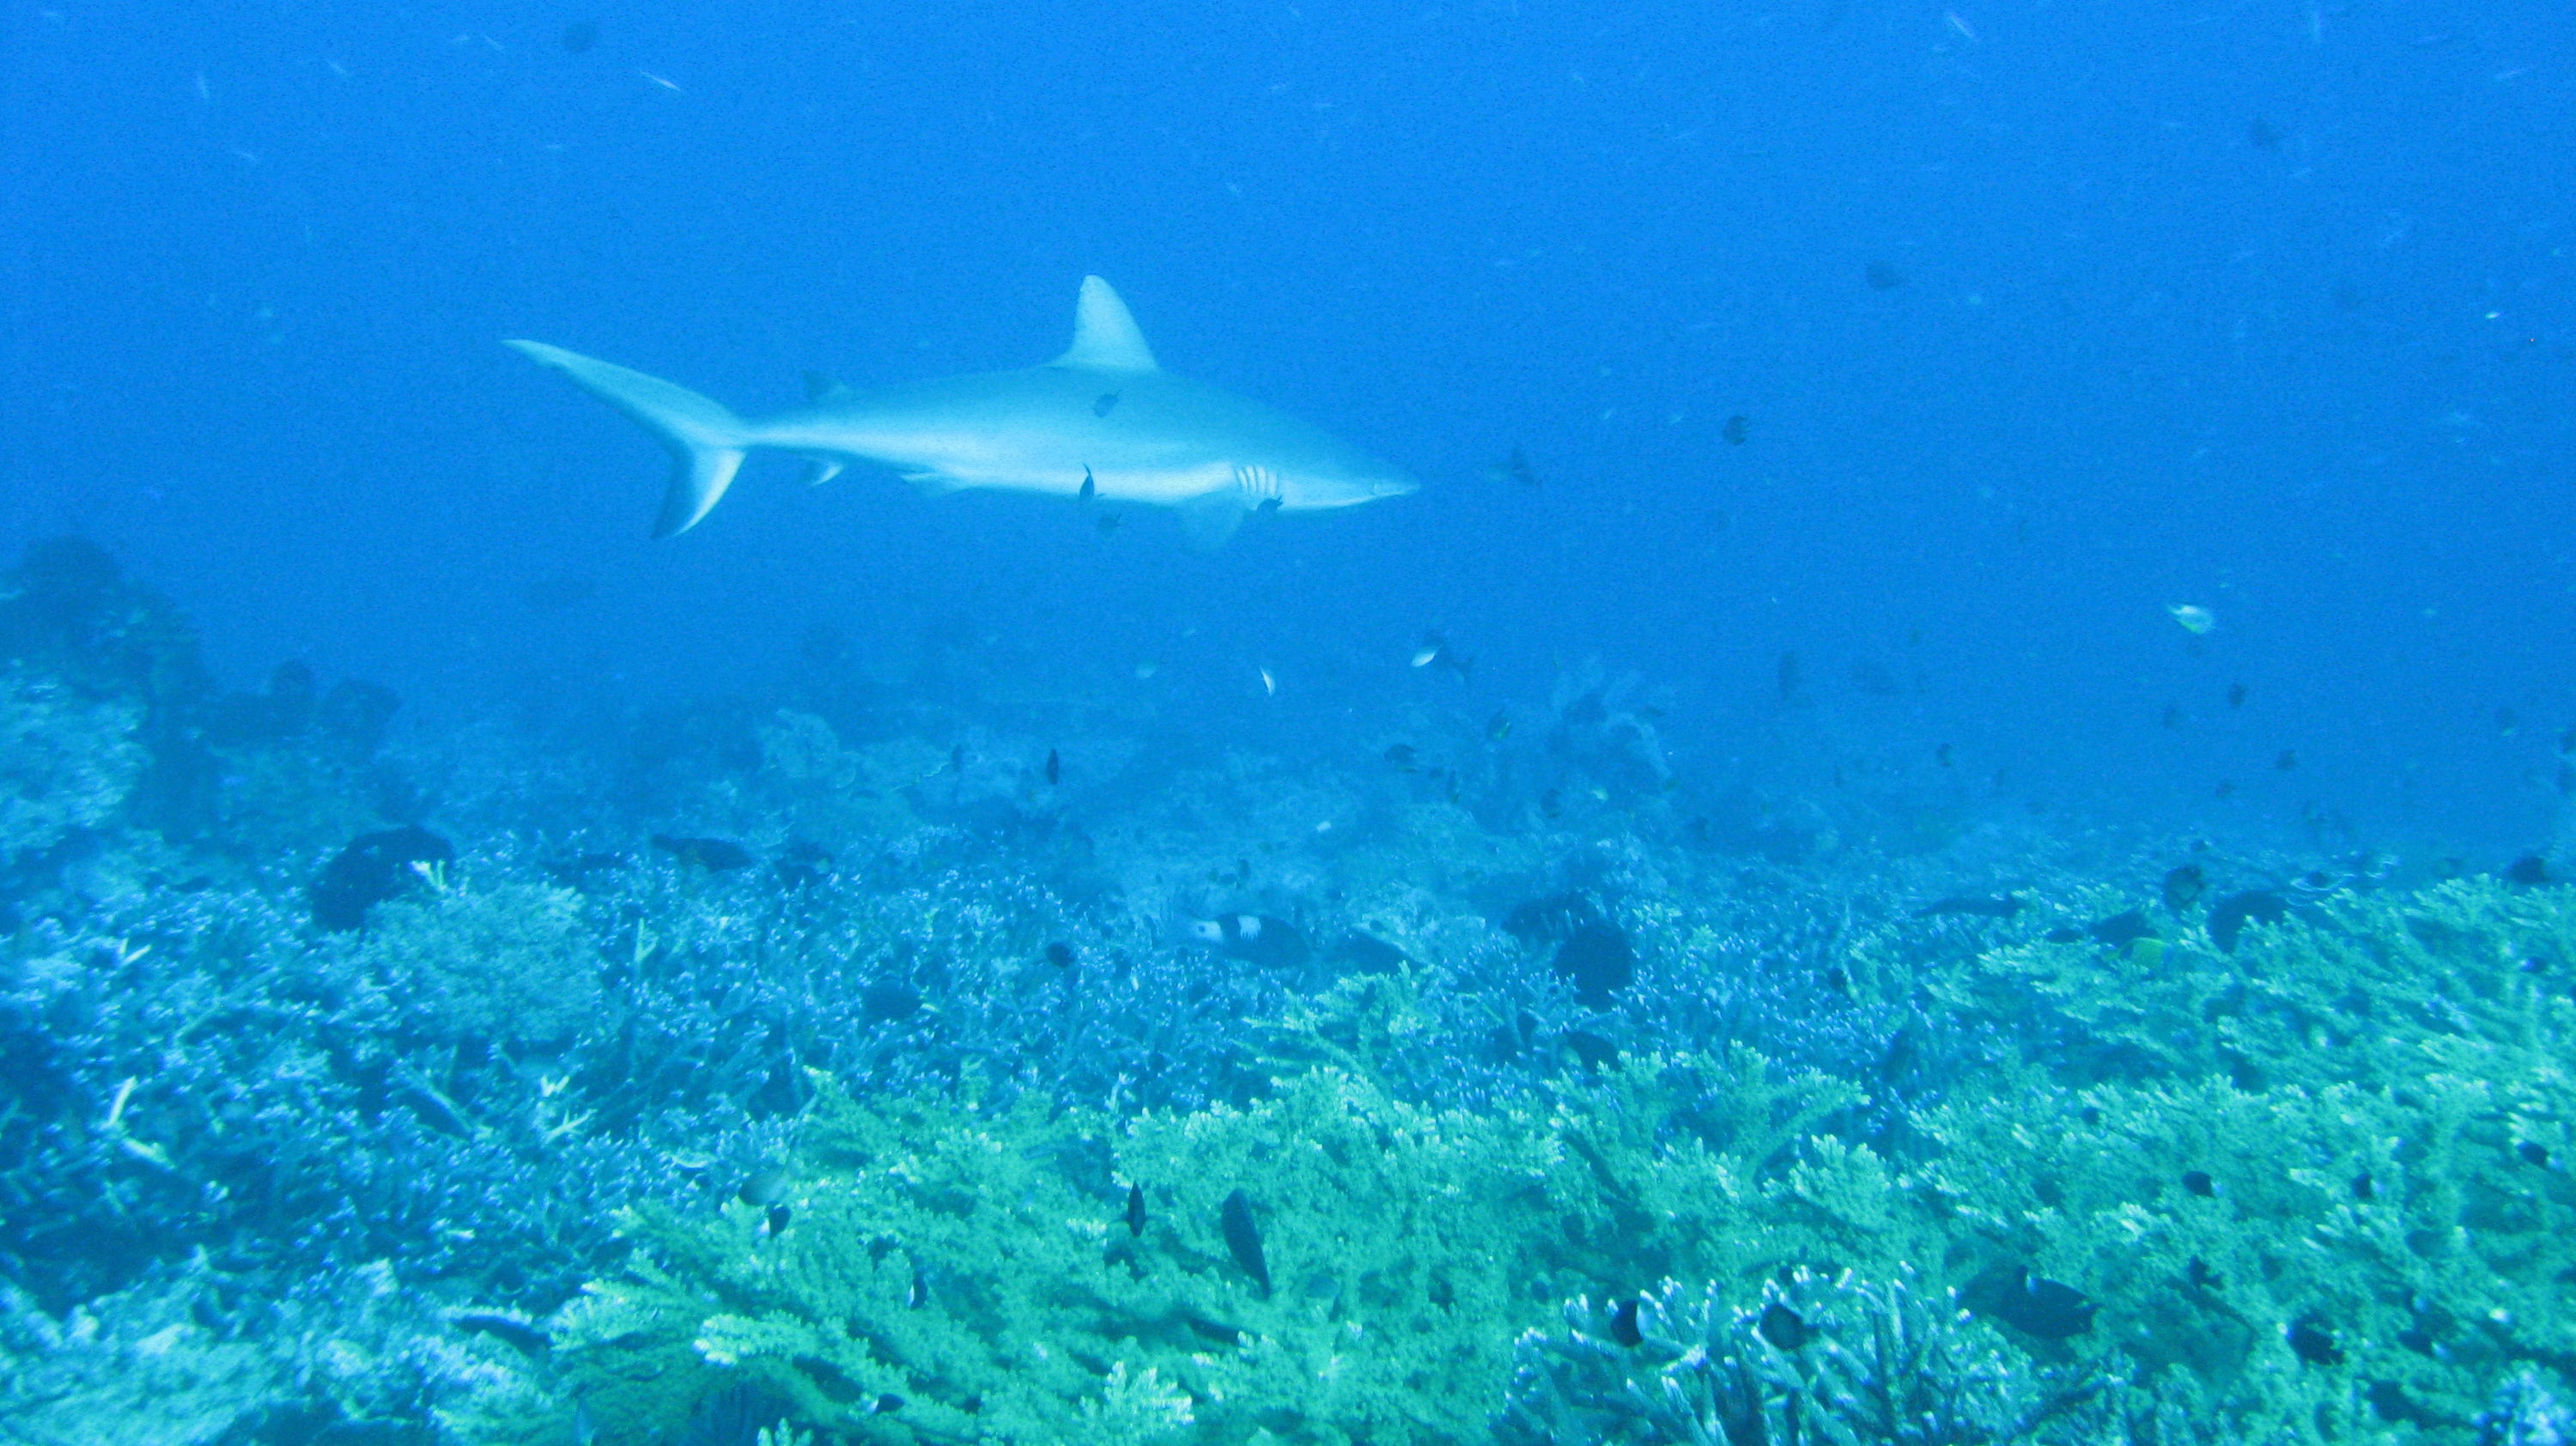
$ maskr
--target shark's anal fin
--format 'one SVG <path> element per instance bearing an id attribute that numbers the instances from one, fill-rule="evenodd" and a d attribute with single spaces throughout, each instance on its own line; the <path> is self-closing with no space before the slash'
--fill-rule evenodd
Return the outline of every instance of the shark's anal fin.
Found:
<path id="1" fill-rule="evenodd" d="M 808 459 L 808 469 L 804 479 L 808 486 L 818 486 L 834 479 L 846 470 L 847 464 L 845 460 L 827 456 L 816 456 Z"/>
<path id="2" fill-rule="evenodd" d="M 652 535 L 663 539 L 685 531 L 706 515 L 733 482 L 751 442 L 750 429 L 731 411 L 711 399 L 645 374 L 539 342 L 509 339 L 505 344 L 562 375 L 653 433 L 674 459 L 674 468 Z"/>
<path id="3" fill-rule="evenodd" d="M 1050 365 L 1062 368 L 1078 368 L 1107 371 L 1148 372 L 1159 370 L 1154 357 L 1123 301 L 1107 281 L 1092 275 L 1083 281 L 1077 301 L 1074 336 L 1071 347 Z"/>
<path id="4" fill-rule="evenodd" d="M 1239 489 L 1228 487 L 1186 499 L 1176 508 L 1182 524 L 1185 541 L 1194 550 L 1213 551 L 1223 546 L 1241 526 L 1249 510 L 1246 500 Z"/>

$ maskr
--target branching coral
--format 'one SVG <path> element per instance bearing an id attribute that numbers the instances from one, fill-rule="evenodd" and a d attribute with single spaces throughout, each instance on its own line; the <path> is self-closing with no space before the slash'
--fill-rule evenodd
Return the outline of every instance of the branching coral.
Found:
<path id="1" fill-rule="evenodd" d="M 1655 715 L 1595 670 L 1560 689 L 1549 729 L 1422 712 L 1345 766 L 1225 744 L 1202 766 L 1023 707 L 1020 733 L 941 701 L 692 710 L 618 766 L 580 748 L 535 755 L 493 729 L 403 745 L 401 778 L 370 762 L 390 696 L 357 693 L 350 727 L 292 664 L 260 695 L 215 699 L 176 614 L 85 545 L 58 544 L 0 586 L 0 1227 L 2 1439 L 305 1437 L 438 1431 L 455 1440 L 1082 1446 L 1451 1446 L 1500 1430 L 1510 1443 L 1826 1441 L 2547 1442 L 2566 1437 L 2576 1239 L 2576 894 L 2486 881 L 2372 896 L 2379 869 L 2265 871 L 2275 897 L 2210 855 L 2069 865 L 2075 843 L 1992 829 L 1906 862 L 1765 816 L 1738 825 L 1668 757 Z M 384 822 L 432 815 L 460 861 L 324 938 L 302 908 L 313 859 Z M 1180 946 L 1167 912 L 1272 912 L 1313 940 L 1303 965 Z M 594 1282 L 552 1325 L 475 1311 L 501 1338 L 461 1344 L 421 1296 L 544 1314 Z M 1949 811 L 1906 847 L 1953 837 Z"/>
<path id="2" fill-rule="evenodd" d="M 757 1153 L 761 1134 L 737 1104 L 707 1099 L 686 1110 L 667 1098 L 633 1111 L 617 1133 L 575 1123 L 599 1104 L 559 1063 L 554 1073 L 418 1033 L 402 1005 L 332 952 L 311 950 L 287 908 L 244 892 L 158 893 L 77 933 L 50 924 L 21 931 L 0 947 L 0 1269 L 52 1308 L 122 1285 L 153 1264 L 204 1249 L 237 1273 L 273 1269 L 283 1278 L 379 1259 L 393 1260 L 406 1282 L 436 1278 L 497 1299 L 552 1307 L 605 1262 L 613 1205 L 692 1193 L 709 1167 Z M 695 1178 L 674 1159 L 683 1147 L 698 1153 Z"/>
<path id="3" fill-rule="evenodd" d="M 1315 1069 L 1255 1105 L 1114 1119 L 1053 1111 L 1029 1093 L 1006 1111 L 829 1093 L 807 1125 L 794 1183 L 772 1206 L 738 1205 L 710 1223 L 651 1208 L 629 1217 L 643 1260 L 567 1312 L 565 1338 L 591 1412 L 613 1440 L 643 1440 L 685 1418 L 706 1394 L 742 1377 L 792 1403 L 803 1424 L 882 1441 L 1131 1439 L 1139 1423 L 1187 1424 L 1196 1442 L 1471 1440 L 1499 1399 L 1514 1332 L 1571 1295 L 1675 1267 L 1738 1282 L 1822 1235 L 1792 1219 L 1790 1189 L 1763 1184 L 1761 1166 L 1838 1098 L 1818 1080 L 1774 1081 L 1753 1058 L 1732 1070 L 1690 1060 L 1640 1060 L 1532 1108 L 1467 1113 L 1406 1106 L 1360 1076 Z M 1253 1273 L 1227 1213 L 1248 1206 L 1262 1270 Z"/>
<path id="4" fill-rule="evenodd" d="M 1514 1252 L 1462 1248 L 1481 1197 L 1520 1175 L 1461 1140 L 1340 1078 L 1323 1076 L 1271 1107 L 1140 1120 L 1132 1133 L 1073 1116 L 1052 1121 L 1034 1096 L 997 1120 L 938 1106 L 833 1102 L 813 1122 L 801 1178 L 783 1202 L 792 1224 L 772 1236 L 765 1211 L 741 1206 L 712 1229 L 648 1211 L 634 1225 L 657 1262 L 635 1281 L 604 1289 L 569 1313 L 567 1345 L 591 1362 L 592 1414 L 631 1439 L 686 1414 L 723 1371 L 743 1371 L 794 1403 L 804 1422 L 875 1439 L 1144 1440 L 1188 1423 L 1230 1441 L 1299 1420 L 1336 1438 L 1458 1436 L 1474 1426 L 1481 1386 L 1498 1373 L 1497 1347 L 1439 1322 L 1525 1311 L 1508 1278 Z M 1257 1189 L 1277 1294 L 1265 1299 L 1220 1241 L 1218 1197 L 1248 1184 Z M 1141 1186 L 1148 1204 L 1141 1235 L 1120 1221 L 1121 1179 Z M 642 1410 L 631 1359 L 661 1357 Z M 1479 1185 L 1469 1196 L 1429 1187 Z"/>
<path id="5" fill-rule="evenodd" d="M 1621 1446 L 1787 1446 L 1809 1441 L 1837 1446 L 1982 1446 L 2114 1439 L 2097 1401 L 2108 1381 L 2082 1372 L 2042 1369 L 1960 1308 L 1954 1299 L 1928 1298 L 1910 1269 L 1877 1281 L 1845 1273 L 1829 1279 L 1798 1269 L 1742 1305 L 1722 1286 L 1690 1290 L 1670 1281 L 1644 1297 L 1597 1305 L 1581 1298 L 1567 1305 L 1562 1332 L 1531 1331 L 1521 1338 L 1509 1401 L 1496 1423 L 1497 1446 L 1569 1446 L 1573 1443 L 1617 1443 Z"/>
<path id="6" fill-rule="evenodd" d="M 2576 1324 L 2564 1307 L 2565 1281 L 2576 1277 L 2576 1189 L 2566 1172 L 2576 1100 L 2565 1062 L 2576 1053 L 2576 1005 L 2566 994 L 2576 947 L 2576 898 L 2463 881 L 2405 897 L 2343 897 L 2318 906 L 2319 920 L 2249 928 L 2234 955 L 2186 939 L 2149 962 L 2089 943 L 2006 949 L 1942 986 L 1953 1008 L 2059 1044 L 1920 1120 L 1936 1156 L 1919 1175 L 1964 1256 L 2027 1264 L 2099 1297 L 2106 1331 L 2087 1353 L 2120 1347 L 2140 1361 L 2142 1387 L 2189 1414 L 2247 1434 L 2313 1439 L 2337 1433 L 2464 1426 L 2518 1361 L 2576 1366 Z"/>

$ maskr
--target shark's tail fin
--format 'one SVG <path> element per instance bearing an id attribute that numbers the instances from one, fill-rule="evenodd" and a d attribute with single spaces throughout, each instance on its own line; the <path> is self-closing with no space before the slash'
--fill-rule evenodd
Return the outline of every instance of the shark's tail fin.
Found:
<path id="1" fill-rule="evenodd" d="M 509 340 L 505 344 L 571 379 L 576 385 L 620 411 L 653 434 L 671 452 L 675 465 L 652 535 L 665 539 L 688 529 L 709 512 L 734 480 L 751 441 L 751 429 L 728 409 L 713 400 L 651 376 L 535 341 Z"/>

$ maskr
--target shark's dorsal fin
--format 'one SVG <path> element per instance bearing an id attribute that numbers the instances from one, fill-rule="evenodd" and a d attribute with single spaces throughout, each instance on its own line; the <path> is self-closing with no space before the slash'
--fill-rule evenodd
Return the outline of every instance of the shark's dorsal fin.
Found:
<path id="1" fill-rule="evenodd" d="M 1157 363 L 1127 308 L 1109 283 L 1096 276 L 1088 276 L 1082 284 L 1077 302 L 1074 335 L 1071 347 L 1051 364 L 1057 367 L 1129 372 L 1158 370 Z"/>

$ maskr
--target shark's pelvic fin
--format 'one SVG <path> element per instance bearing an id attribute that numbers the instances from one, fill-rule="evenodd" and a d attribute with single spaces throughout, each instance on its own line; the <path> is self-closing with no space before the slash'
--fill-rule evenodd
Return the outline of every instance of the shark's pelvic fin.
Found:
<path id="1" fill-rule="evenodd" d="M 708 398 L 650 376 L 549 345 L 527 340 L 509 340 L 504 344 L 567 376 L 578 386 L 626 415 L 658 438 L 674 458 L 674 469 L 652 535 L 665 539 L 688 529 L 706 515 L 733 482 L 750 444 L 750 428 L 730 410 Z"/>
<path id="2" fill-rule="evenodd" d="M 1074 337 L 1071 347 L 1050 365 L 1058 367 L 1130 372 L 1158 370 L 1157 363 L 1125 304 L 1106 280 L 1091 275 L 1083 281 L 1077 300 Z"/>
<path id="3" fill-rule="evenodd" d="M 802 375 L 805 394 L 810 404 L 854 395 L 852 389 L 827 373 L 808 369 Z M 819 486 L 841 475 L 848 465 L 846 459 L 825 455 L 815 455 L 808 458 L 808 467 L 804 479 L 808 486 Z"/>

